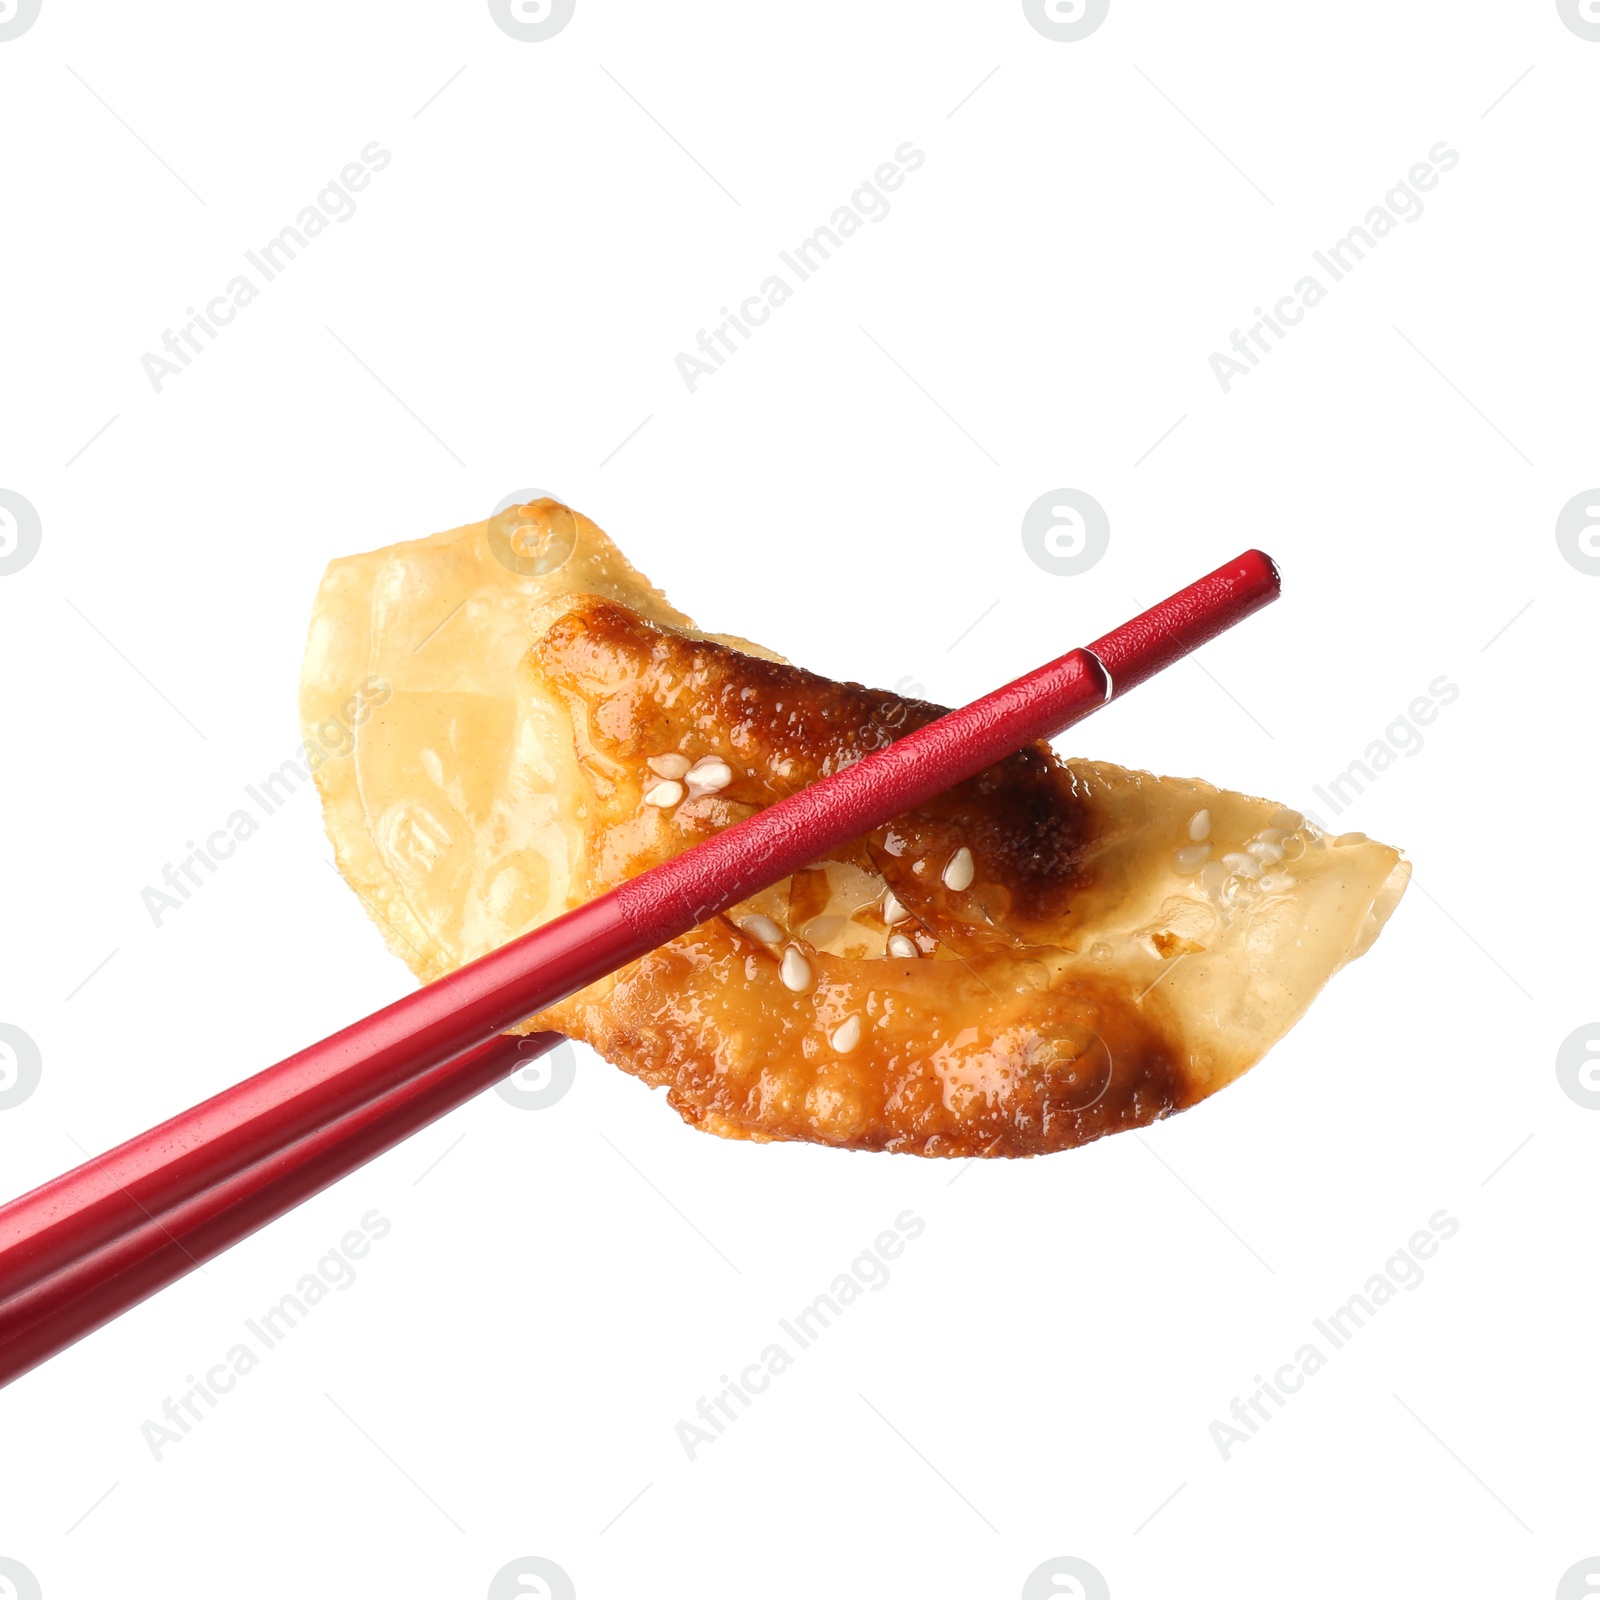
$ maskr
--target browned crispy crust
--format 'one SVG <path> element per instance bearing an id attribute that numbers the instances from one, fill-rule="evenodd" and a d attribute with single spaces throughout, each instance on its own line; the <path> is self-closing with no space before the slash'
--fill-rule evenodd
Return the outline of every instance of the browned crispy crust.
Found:
<path id="1" fill-rule="evenodd" d="M 1168 1043 L 1138 1017 L 1117 992 L 1077 982 L 1030 990 L 1014 959 L 979 956 L 969 965 L 940 960 L 879 962 L 870 978 L 858 970 L 867 964 L 813 954 L 818 979 L 813 992 L 795 996 L 783 988 L 765 948 L 718 918 L 630 966 L 598 997 L 581 996 L 552 1012 L 551 1020 L 648 1084 L 667 1087 L 669 1101 L 686 1121 L 726 1135 L 805 1140 L 859 1149 L 903 1151 L 929 1156 L 1028 1156 L 1071 1148 L 1110 1133 L 1146 1125 L 1191 1102 Z M 830 1051 L 828 1029 L 852 1010 L 864 1011 L 874 1024 L 849 1056 Z"/>
<path id="2" fill-rule="evenodd" d="M 1178 1052 L 1114 981 L 1096 982 L 1061 972 L 1078 897 L 1093 884 L 1094 845 L 1104 822 L 1065 764 L 1038 743 L 868 835 L 833 857 L 881 874 L 909 912 L 920 957 L 856 959 L 827 954 L 797 939 L 815 980 L 802 994 L 781 983 L 777 953 L 725 917 L 716 918 L 542 1016 L 540 1024 L 562 1028 L 667 1095 L 685 1121 L 722 1134 L 944 1156 L 1041 1154 L 1151 1122 L 1196 1099 Z M 942 709 L 657 629 L 618 603 L 579 595 L 535 644 L 524 667 L 566 704 L 592 799 L 588 893 L 595 895 L 939 715 Z M 645 761 L 668 752 L 727 760 L 735 775 L 727 787 L 663 811 L 640 803 L 654 778 Z M 802 929 L 827 898 L 821 870 L 793 879 L 785 924 Z M 977 867 L 970 890 L 947 890 L 941 869 L 965 845 Z M 862 1021 L 860 1043 L 842 1052 L 830 1040 L 852 1015 Z"/>
<path id="3" fill-rule="evenodd" d="M 682 848 L 838 770 L 945 713 L 941 706 L 847 683 L 655 628 L 622 605 L 585 594 L 534 645 L 528 665 L 565 700 L 578 733 L 579 753 L 594 786 L 602 842 L 590 892 L 597 894 L 670 854 L 654 831 L 640 834 L 640 791 L 654 780 L 643 763 L 652 755 L 721 756 L 734 767 L 734 781 L 717 795 L 691 799 L 672 815 Z M 1097 819 L 1069 769 L 1040 741 L 865 836 L 847 855 L 878 871 L 928 929 L 958 948 L 1018 948 L 1057 932 L 1071 914 L 1074 894 L 1088 886 Z M 954 897 L 941 884 L 937 868 L 962 844 L 972 849 L 978 873 L 973 892 Z"/>

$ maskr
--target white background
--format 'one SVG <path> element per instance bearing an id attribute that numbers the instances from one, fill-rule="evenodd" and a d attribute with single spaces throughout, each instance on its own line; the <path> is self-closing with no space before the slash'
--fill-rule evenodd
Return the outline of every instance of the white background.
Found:
<path id="1" fill-rule="evenodd" d="M 958 702 L 1099 632 L 1250 544 L 1281 561 L 1284 601 L 1079 732 L 1077 752 L 1265 794 L 1331 817 L 1315 795 L 1442 674 L 1460 697 L 1337 821 L 1407 849 L 1418 878 L 1383 937 L 1246 1081 L 1167 1125 L 1040 1161 L 963 1167 L 697 1137 L 636 1081 L 581 1051 L 577 1087 L 546 1112 L 483 1097 L 0 1394 L 0 1548 L 53 1600 L 84 1596 L 481 1595 L 514 1557 L 556 1561 L 582 1596 L 1015 1595 L 1048 1557 L 1091 1561 L 1116 1598 L 1551 1595 L 1572 1563 L 1596 1554 L 1594 1179 L 1600 1120 L 1558 1087 L 1556 1047 L 1595 1014 L 1592 625 L 1600 582 L 1560 556 L 1556 514 L 1596 481 L 1595 97 L 1600 55 L 1546 1 L 1440 6 L 1114 3 L 1091 38 L 1052 43 L 1013 4 L 668 6 L 585 0 L 557 38 L 517 43 L 478 4 L 134 6 L 46 1 L 37 24 L 0 48 L 0 483 L 38 508 L 41 551 L 0 585 L 5 755 L 0 1017 L 38 1042 L 43 1082 L 0 1120 L 0 1194 L 19 1192 L 404 992 L 410 984 L 331 867 L 315 800 L 299 795 L 159 929 L 139 893 L 295 749 L 297 672 L 312 593 L 329 558 L 477 519 L 519 486 L 550 488 L 593 516 L 701 626 L 745 633 L 818 670 Z M 927 1223 L 893 1270 L 692 1464 L 673 1428 L 909 1206 Z M 140 1429 L 373 1207 L 393 1222 L 350 1290 L 332 1295 L 159 1462 Z M 908 139 L 927 162 L 735 358 L 691 396 L 673 360 Z M 1258 1436 L 1224 1462 L 1207 1429 L 1443 1207 L 1460 1232 Z M 1290 336 L 1225 396 L 1207 361 L 1443 139 L 1461 161 Z M 327 231 L 159 395 L 139 361 L 375 139 L 394 159 Z M 1111 518 L 1110 552 L 1082 577 L 1044 575 L 1021 546 L 1024 509 L 1060 486 L 1093 494 Z"/>

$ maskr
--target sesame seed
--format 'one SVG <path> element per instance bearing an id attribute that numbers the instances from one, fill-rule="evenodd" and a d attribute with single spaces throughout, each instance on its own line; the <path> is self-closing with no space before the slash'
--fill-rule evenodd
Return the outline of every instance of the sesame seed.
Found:
<path id="1" fill-rule="evenodd" d="M 1282 860 L 1285 853 L 1278 844 L 1261 839 L 1255 839 L 1246 844 L 1245 848 L 1248 853 L 1269 865 Z"/>
<path id="2" fill-rule="evenodd" d="M 1205 866 L 1200 873 L 1197 881 L 1200 888 L 1208 893 L 1221 888 L 1228 876 L 1228 869 L 1219 861 L 1212 861 Z"/>
<path id="3" fill-rule="evenodd" d="M 1276 811 L 1271 820 L 1271 825 L 1276 828 L 1281 828 L 1286 833 L 1298 831 L 1304 823 L 1304 815 L 1286 806 Z"/>
<path id="4" fill-rule="evenodd" d="M 1174 853 L 1174 864 L 1179 873 L 1187 875 L 1197 872 L 1210 855 L 1212 847 L 1208 841 L 1179 848 Z"/>
<path id="5" fill-rule="evenodd" d="M 1198 842 L 1208 839 L 1211 827 L 1211 815 L 1209 809 L 1203 808 L 1193 813 L 1188 826 L 1188 834 L 1191 841 Z"/>
<path id="6" fill-rule="evenodd" d="M 1259 831 L 1256 837 L 1260 841 L 1280 846 L 1286 836 L 1285 830 L 1275 827 L 1269 827 Z"/>
<path id="7" fill-rule="evenodd" d="M 684 795 L 683 785 L 675 781 L 664 781 L 652 787 L 644 796 L 644 803 L 659 808 L 669 808 L 679 803 Z"/>
<path id="8" fill-rule="evenodd" d="M 887 889 L 882 900 L 882 915 L 885 923 L 890 925 L 905 920 L 909 914 L 892 889 Z"/>
<path id="9" fill-rule="evenodd" d="M 946 888 L 954 892 L 963 892 L 971 886 L 975 875 L 975 867 L 972 853 L 968 847 L 961 846 L 951 858 L 944 869 L 942 880 Z"/>
<path id="10" fill-rule="evenodd" d="M 717 757 L 708 757 L 701 760 L 688 770 L 686 777 L 691 790 L 700 793 L 717 792 L 732 782 L 733 774 L 727 763 Z"/>
<path id="11" fill-rule="evenodd" d="M 1267 892 L 1274 892 L 1286 890 L 1294 887 L 1297 880 L 1288 874 L 1276 873 L 1270 873 L 1263 876 L 1260 881 L 1260 887 Z"/>
<path id="12" fill-rule="evenodd" d="M 919 948 L 911 938 L 902 934 L 894 934 L 889 938 L 887 946 L 889 954 L 897 958 L 908 959 L 920 957 Z"/>
<path id="13" fill-rule="evenodd" d="M 646 763 L 650 770 L 663 779 L 672 780 L 682 779 L 690 769 L 690 763 L 687 757 L 676 753 L 669 753 L 648 758 Z"/>
<path id="14" fill-rule="evenodd" d="M 781 940 L 782 932 L 774 920 L 762 914 L 753 914 L 744 918 L 739 924 L 743 931 L 753 938 L 767 944 L 776 944 Z"/>
<path id="15" fill-rule="evenodd" d="M 862 1035 L 862 1024 L 858 1014 L 852 1014 L 830 1035 L 830 1044 L 835 1051 L 841 1054 L 846 1054 L 854 1050 L 859 1043 Z"/>
<path id="16" fill-rule="evenodd" d="M 1261 876 L 1263 870 L 1260 862 L 1253 856 L 1240 852 L 1228 852 L 1221 858 L 1223 863 L 1233 874 L 1252 879 Z"/>
<path id="17" fill-rule="evenodd" d="M 811 986 L 812 974 L 810 964 L 798 948 L 791 946 L 784 952 L 780 966 L 780 978 L 786 987 L 796 993 L 802 992 Z"/>

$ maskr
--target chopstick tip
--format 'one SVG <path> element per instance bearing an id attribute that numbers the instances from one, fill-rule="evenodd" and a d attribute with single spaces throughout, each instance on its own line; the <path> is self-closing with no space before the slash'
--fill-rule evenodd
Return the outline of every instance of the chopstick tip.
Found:
<path id="1" fill-rule="evenodd" d="M 1263 569 L 1268 580 L 1274 597 L 1281 595 L 1282 589 L 1281 569 L 1275 559 L 1265 551 L 1253 547 L 1244 554 L 1243 560 L 1252 561 Z"/>

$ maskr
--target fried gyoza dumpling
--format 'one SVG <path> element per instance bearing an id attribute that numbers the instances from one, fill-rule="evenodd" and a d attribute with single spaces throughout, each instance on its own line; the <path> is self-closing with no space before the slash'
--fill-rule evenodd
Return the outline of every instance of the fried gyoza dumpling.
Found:
<path id="1" fill-rule="evenodd" d="M 1071 1147 L 1193 1105 L 1247 1070 L 1296 1021 L 1331 974 L 1369 946 L 1402 893 L 1409 869 L 1397 851 L 1354 834 L 1335 839 L 1273 802 L 1058 755 L 1037 743 L 625 968 L 538 1017 L 658 1087 L 687 1122 L 722 1135 L 940 1155 L 1029 1155 Z M 350 755 L 323 760 L 317 775 L 338 864 L 395 950 L 422 979 L 433 979 L 936 717 L 941 708 L 809 674 L 746 642 L 698 633 L 581 514 L 545 499 L 455 531 L 332 564 L 317 599 L 301 687 L 308 746 L 362 707 Z"/>

